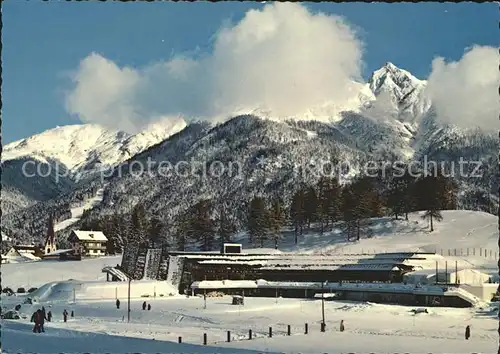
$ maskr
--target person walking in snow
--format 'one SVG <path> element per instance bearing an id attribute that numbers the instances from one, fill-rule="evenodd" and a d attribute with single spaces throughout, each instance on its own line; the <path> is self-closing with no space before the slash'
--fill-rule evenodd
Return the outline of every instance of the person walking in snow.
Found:
<path id="1" fill-rule="evenodd" d="M 120 301 L 118 298 L 116 301 L 116 308 L 119 309 L 120 307 Z"/>
<path id="2" fill-rule="evenodd" d="M 47 321 L 50 322 L 51 322 L 52 314 L 50 310 L 47 314 Z"/>
<path id="3" fill-rule="evenodd" d="M 467 325 L 465 331 L 465 338 L 467 341 L 470 337 L 470 327 L 471 326 Z"/>
<path id="4" fill-rule="evenodd" d="M 34 324 L 33 331 L 33 333 L 38 333 L 40 332 L 39 325 L 39 318 L 38 320 L 39 315 L 38 310 L 34 312 L 31 318 L 31 322 L 35 323 Z"/>
<path id="5" fill-rule="evenodd" d="M 39 332 L 45 332 L 44 329 L 44 323 L 46 319 L 45 310 L 43 306 L 41 311 L 40 309 L 39 312 Z"/>
<path id="6" fill-rule="evenodd" d="M 344 320 L 341 320 L 340 325 L 340 332 L 343 332 L 345 329 L 344 324 Z"/>
<path id="7" fill-rule="evenodd" d="M 146 310 L 146 307 L 147 305 L 145 300 L 142 305 L 142 309 L 145 310 Z"/>
<path id="8" fill-rule="evenodd" d="M 64 309 L 63 314 L 63 318 L 64 322 L 67 322 L 68 312 L 67 313 L 66 309 Z"/>
<path id="9" fill-rule="evenodd" d="M 147 306 L 147 310 L 150 311 L 151 310 L 151 306 L 149 303 Z"/>
<path id="10" fill-rule="evenodd" d="M 72 309 L 71 313 L 71 317 L 74 318 L 74 312 Z"/>

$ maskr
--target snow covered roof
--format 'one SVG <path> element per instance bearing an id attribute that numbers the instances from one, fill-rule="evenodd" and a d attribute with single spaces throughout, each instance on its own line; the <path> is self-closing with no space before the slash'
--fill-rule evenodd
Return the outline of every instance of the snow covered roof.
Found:
<path id="1" fill-rule="evenodd" d="M 4 233 L 2 231 L 1 234 L 2 242 L 9 242 L 13 240 Z"/>
<path id="2" fill-rule="evenodd" d="M 108 240 L 106 236 L 100 231 L 89 231 L 73 230 L 72 233 L 74 233 L 79 240 L 86 241 L 106 241 Z"/>
<path id="3" fill-rule="evenodd" d="M 72 249 L 61 249 L 56 251 L 55 251 L 45 254 L 45 256 L 58 255 L 63 254 L 74 250 Z"/>

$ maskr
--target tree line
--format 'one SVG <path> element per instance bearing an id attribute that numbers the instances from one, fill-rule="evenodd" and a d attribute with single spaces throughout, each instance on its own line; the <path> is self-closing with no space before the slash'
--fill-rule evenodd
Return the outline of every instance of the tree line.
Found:
<path id="1" fill-rule="evenodd" d="M 246 241 L 257 247 L 279 247 L 280 243 L 287 241 L 297 244 L 307 231 L 315 230 L 320 234 L 331 231 L 334 227 L 340 230 L 348 242 L 371 236 L 370 218 L 386 216 L 408 220 L 408 214 L 414 211 L 425 211 L 422 217 L 429 220 L 430 232 L 434 231 L 434 223 L 442 219 L 441 210 L 456 209 L 458 184 L 453 180 L 438 173 L 420 177 L 415 177 L 407 171 L 403 174 L 395 174 L 393 170 L 386 170 L 384 175 L 356 177 L 350 184 L 341 185 L 336 178 L 321 177 L 314 185 L 300 184 L 286 201 L 285 196 L 275 195 L 271 196 L 257 195 L 249 198 L 244 230 L 238 230 L 234 213 L 222 199 L 203 199 L 168 220 L 154 215 L 148 215 L 142 204 L 137 204 L 129 214 L 116 214 L 98 219 L 87 220 L 81 229 L 102 230 L 108 237 L 108 253 L 122 252 L 125 247 L 134 246 L 164 247 L 177 250 L 198 249 L 206 251 L 219 250 L 225 242 L 231 242 L 238 232 L 238 242 Z M 285 227 L 289 227 L 289 232 L 283 232 Z"/>

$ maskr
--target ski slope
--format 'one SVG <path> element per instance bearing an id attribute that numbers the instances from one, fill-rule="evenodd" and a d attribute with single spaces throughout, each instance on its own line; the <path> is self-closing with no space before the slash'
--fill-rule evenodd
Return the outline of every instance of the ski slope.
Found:
<path id="1" fill-rule="evenodd" d="M 103 196 L 104 188 L 100 188 L 97 192 L 95 196 L 85 201 L 83 205 L 71 209 L 71 218 L 58 223 L 54 225 L 54 231 L 57 232 L 65 229 L 69 227 L 79 221 L 82 216 L 84 211 L 88 209 L 91 209 L 100 204 L 103 200 Z"/>

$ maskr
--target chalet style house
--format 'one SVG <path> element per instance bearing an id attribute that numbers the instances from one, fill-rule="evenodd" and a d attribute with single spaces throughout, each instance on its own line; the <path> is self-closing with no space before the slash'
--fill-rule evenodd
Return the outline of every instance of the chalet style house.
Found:
<path id="1" fill-rule="evenodd" d="M 104 234 L 100 231 L 89 231 L 73 230 L 68 238 L 68 240 L 71 244 L 74 251 L 82 256 L 88 256 L 93 257 L 98 256 L 102 256 L 106 254 L 106 244 L 108 240 Z"/>

